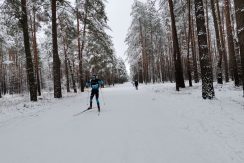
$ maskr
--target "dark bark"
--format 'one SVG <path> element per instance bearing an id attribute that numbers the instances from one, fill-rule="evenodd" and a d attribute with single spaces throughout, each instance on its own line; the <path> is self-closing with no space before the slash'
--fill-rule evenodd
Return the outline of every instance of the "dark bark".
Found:
<path id="1" fill-rule="evenodd" d="M 202 95 L 203 99 L 213 99 L 214 95 L 213 80 L 212 68 L 208 51 L 207 40 L 206 28 L 205 23 L 205 19 L 203 5 L 203 1 L 201 0 L 195 0 L 195 10 L 197 29 L 198 40 L 200 63 L 201 68 L 202 84 Z"/>
<path id="2" fill-rule="evenodd" d="M 72 64 L 73 64 L 72 69 L 71 67 L 70 60 L 69 63 L 71 72 L 71 76 L 73 88 L 75 93 L 77 93 L 76 83 L 75 79 L 74 75 L 75 76 L 74 74 L 75 70 L 74 71 L 75 67 L 74 69 L 75 65 L 74 60 Z"/>
<path id="3" fill-rule="evenodd" d="M 6 79 L 6 65 L 3 65 L 3 75 L 2 73 L 3 78 L 2 81 L 3 79 L 2 84 L 2 91 L 4 95 L 7 93 Z"/>
<path id="4" fill-rule="evenodd" d="M 219 24 L 218 22 L 219 26 L 220 34 L 221 46 L 223 49 L 223 57 L 224 63 L 225 77 L 225 81 L 228 82 L 229 82 L 229 68 L 228 64 L 227 55 L 226 49 L 224 35 L 223 37 L 224 31 L 223 27 L 222 22 L 224 22 L 221 18 L 219 9 L 219 5 L 220 4 L 216 3 L 217 7 L 216 6 L 217 12 L 217 17 L 218 15 Z M 221 17 L 224 19 L 224 16 Z"/>
<path id="5" fill-rule="evenodd" d="M 38 96 L 41 96 L 40 78 L 39 75 L 39 64 L 38 51 L 37 47 L 36 32 L 36 13 L 35 9 L 36 10 L 34 6 L 33 11 L 33 44 L 34 56 L 35 72 L 36 79 L 37 89 Z"/>
<path id="6" fill-rule="evenodd" d="M 238 38 L 240 40 L 238 40 L 240 48 L 241 64 L 242 76 L 243 92 L 243 96 L 244 94 L 244 21 L 243 17 L 244 19 L 244 14 L 243 9 L 244 11 L 244 5 L 243 0 L 234 0 L 235 5 L 236 17 L 237 28 Z"/>
<path id="7" fill-rule="evenodd" d="M 192 51 L 193 65 L 194 81 L 196 83 L 200 82 L 199 81 L 198 68 L 197 62 L 196 51 L 196 43 L 195 32 L 194 28 L 193 28 L 192 29 L 192 40 L 191 38 L 192 43 L 191 41 L 192 47 Z M 194 26 L 193 17 L 192 19 L 192 27 L 195 27 Z"/>
<path id="8" fill-rule="evenodd" d="M 220 39 L 220 35 L 219 26 L 218 24 L 219 20 L 217 18 L 217 14 L 216 16 L 217 11 L 214 0 L 209 1 L 211 2 L 211 6 L 213 18 L 214 26 L 216 37 L 217 46 L 218 50 L 219 58 L 217 66 L 217 81 L 219 84 L 223 84 L 222 66 L 223 50 L 223 49 Z"/>
<path id="9" fill-rule="evenodd" d="M 191 2 L 192 1 L 188 0 L 188 37 L 187 52 L 187 71 L 189 83 L 190 88 L 192 85 L 192 72 L 191 68 L 190 55 L 190 50 L 191 34 L 192 30 L 191 25 Z"/>
<path id="10" fill-rule="evenodd" d="M 82 38 L 83 38 L 81 43 L 80 40 L 80 35 L 79 18 L 80 20 L 79 11 L 77 7 L 77 27 L 78 43 L 79 66 L 79 70 L 80 86 L 81 92 L 84 92 L 84 88 L 85 86 L 84 81 L 83 64 L 83 53 L 85 46 L 86 41 L 85 38 L 86 38 L 87 26 L 88 9 L 88 2 L 89 1 L 85 0 L 84 9 L 85 9 L 83 21 Z M 76 2 L 78 2 L 77 0 Z"/>
<path id="11" fill-rule="evenodd" d="M 144 38 L 144 42 L 145 48 L 144 46 L 145 50 L 145 57 L 144 55 L 145 59 L 144 61 L 145 61 L 144 65 L 145 65 L 144 71 L 144 75 L 145 81 L 146 84 L 150 82 L 149 79 L 149 56 L 146 46 L 148 43 L 146 37 L 146 32 L 143 37 Z"/>
<path id="12" fill-rule="evenodd" d="M 61 79 L 60 61 L 60 60 L 58 52 L 57 36 L 57 32 L 56 11 L 56 0 L 52 0 L 52 5 L 51 3 L 52 11 L 52 33 L 53 51 L 53 70 L 54 88 L 54 98 L 62 98 L 61 82 L 60 78 Z"/>
<path id="13" fill-rule="evenodd" d="M 140 82 L 138 83 L 143 83 L 144 81 L 143 69 L 143 65 L 142 61 L 139 61 L 137 68 L 138 70 L 137 75 L 138 73 L 137 77 L 138 75 L 137 80 Z M 139 68 L 140 66 L 141 64 L 141 68 Z"/>
<path id="14" fill-rule="evenodd" d="M 35 80 L 33 65 L 32 57 L 30 48 L 29 37 L 28 24 L 27 11 L 26 4 L 26 0 L 21 0 L 21 9 L 22 11 L 21 18 L 20 22 L 22 27 L 23 33 L 24 43 L 26 58 L 26 67 L 28 83 L 30 94 L 30 100 L 33 101 L 37 101 L 37 96 Z"/>
<path id="15" fill-rule="evenodd" d="M 147 72 L 146 67 L 146 55 L 145 44 L 145 40 L 143 35 L 142 24 L 141 20 L 139 17 L 139 21 L 140 35 L 140 43 L 142 50 L 142 77 L 144 82 L 147 83 L 147 79 L 146 75 L 147 77 L 146 72 Z"/>
<path id="16" fill-rule="evenodd" d="M 2 82 L 3 76 L 2 75 L 3 67 L 2 63 L 3 63 L 2 55 L 3 57 L 2 50 L 2 42 L 0 42 L 0 98 L 2 98 Z"/>
<path id="17" fill-rule="evenodd" d="M 155 77 L 155 69 L 154 56 L 155 52 L 154 54 L 153 43 L 153 32 L 152 23 L 150 20 L 150 42 L 151 46 L 150 50 L 150 54 L 149 58 L 150 64 L 149 64 L 151 68 L 150 72 L 151 76 L 150 79 L 150 83 L 152 80 L 154 84 L 156 80 Z"/>
<path id="18" fill-rule="evenodd" d="M 72 86 L 75 93 L 77 93 L 76 82 L 74 76 L 74 63 L 73 61 L 73 66 L 72 68 L 69 58 L 68 61 L 71 73 Z"/>
<path id="19" fill-rule="evenodd" d="M 208 14 L 207 15 L 206 13 L 205 19 L 206 17 L 206 27 L 207 31 L 208 45 L 209 48 L 208 48 L 210 56 L 211 64 L 212 62 L 212 57 L 213 59 L 212 55 L 211 40 L 211 36 L 209 24 L 209 19 Z M 206 12 L 207 13 L 208 13 L 208 4 L 208 0 L 205 0 Z"/>
<path id="20" fill-rule="evenodd" d="M 68 62 L 67 51 L 65 38 L 63 38 L 63 45 L 65 60 L 64 59 L 65 64 L 64 62 L 65 66 L 65 69 L 66 83 L 67 92 L 70 92 L 70 88 L 69 77 L 69 73 Z"/>
<path id="21" fill-rule="evenodd" d="M 181 61 L 181 55 L 179 47 L 178 39 L 177 34 L 175 21 L 175 17 L 174 13 L 173 4 L 172 0 L 168 0 L 170 10 L 171 20 L 172 30 L 173 48 L 173 53 L 175 69 L 176 88 L 177 91 L 179 91 L 179 88 L 185 88 L 184 78 L 183 75 L 183 71 Z"/>
<path id="22" fill-rule="evenodd" d="M 240 85 L 238 73 L 237 62 L 235 51 L 234 44 L 233 36 L 232 31 L 232 24 L 230 16 L 230 13 L 229 0 L 225 0 L 225 13 L 227 33 L 227 38 L 229 54 L 230 66 L 230 68 L 234 78 L 235 86 L 239 86 Z"/>
<path id="23" fill-rule="evenodd" d="M 160 58 L 160 64 L 159 62 L 160 66 L 161 79 L 161 83 L 162 81 L 164 84 L 165 80 L 165 72 L 166 70 L 165 67 L 166 69 L 165 64 L 165 58 L 163 54 L 162 54 Z"/>

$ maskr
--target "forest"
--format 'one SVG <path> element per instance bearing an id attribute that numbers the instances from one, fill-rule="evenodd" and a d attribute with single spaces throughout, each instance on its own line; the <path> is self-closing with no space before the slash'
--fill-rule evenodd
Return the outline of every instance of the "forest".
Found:
<path id="1" fill-rule="evenodd" d="M 29 92 L 31 101 L 36 101 L 42 90 L 49 90 L 54 92 L 54 98 L 62 98 L 62 91 L 84 92 L 86 83 L 92 74 L 96 74 L 109 85 L 128 81 L 125 62 L 122 58 L 117 56 L 114 47 L 112 38 L 108 33 L 110 29 L 105 9 L 107 1 L 101 0 L 75 0 L 71 1 L 65 0 L 3 0 L 0 9 L 1 14 L 0 21 L 0 98 L 6 94 L 19 94 Z M 127 59 L 130 65 L 131 80 L 137 80 L 141 83 L 175 82 L 177 91 L 198 82 L 202 82 L 202 98 L 207 99 L 213 99 L 215 95 L 213 83 L 223 84 L 234 81 L 233 87 L 241 87 L 244 82 L 244 35 L 243 31 L 244 25 L 243 14 L 244 2 L 239 0 L 149 0 L 145 2 L 134 0 L 131 13 L 132 20 L 125 39 L 125 43 L 128 47 L 126 53 Z"/>
<path id="2" fill-rule="evenodd" d="M 240 87 L 244 80 L 244 33 L 243 29 L 244 25 L 243 13 L 244 1 L 240 0 L 163 0 L 157 1 L 153 0 L 149 0 L 145 3 L 135 0 L 133 5 L 131 14 L 132 18 L 132 22 L 127 34 L 126 41 L 128 48 L 126 53 L 128 57 L 131 67 L 131 71 L 133 78 L 146 83 L 164 82 L 168 81 L 176 83 L 176 91 L 186 87 L 185 81 L 190 88 L 194 83 L 202 82 L 202 97 L 205 99 L 212 99 L 215 95 L 213 82 L 220 84 L 226 83 L 234 81 L 233 87 Z"/>
<path id="3" fill-rule="evenodd" d="M 105 10 L 105 4 L 104 0 L 78 0 L 74 1 L 60 0 L 5 0 L 1 2 L 0 11 L 1 12 L 0 21 L 0 98 L 6 94 L 21 94 L 29 92 L 31 101 L 37 101 L 37 97 L 41 96 L 42 90 L 47 90 L 54 91 L 54 98 L 62 98 L 62 91 L 73 92 L 79 91 L 84 92 L 84 88 L 87 81 L 89 81 L 92 74 L 96 74 L 108 85 L 126 82 L 128 77 L 123 59 L 117 56 L 114 49 L 112 39 L 108 32 L 110 28 L 107 23 L 108 19 Z"/>

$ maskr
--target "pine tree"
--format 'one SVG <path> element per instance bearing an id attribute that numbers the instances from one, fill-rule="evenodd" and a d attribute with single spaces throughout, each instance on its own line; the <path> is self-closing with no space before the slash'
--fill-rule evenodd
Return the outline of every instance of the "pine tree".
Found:
<path id="1" fill-rule="evenodd" d="M 243 0 L 234 0 L 235 6 L 236 19 L 237 27 L 238 39 L 239 39 L 238 41 L 240 48 L 241 64 L 242 72 L 242 76 L 243 92 L 243 96 L 244 94 L 244 18 L 243 20 L 244 16 L 244 11 L 243 13 L 244 8 L 244 4 Z"/>
<path id="2" fill-rule="evenodd" d="M 193 71 L 194 81 L 196 83 L 200 82 L 199 81 L 198 66 L 197 61 L 197 57 L 196 46 L 197 48 L 196 43 L 196 31 L 194 27 L 195 27 L 195 23 L 194 22 L 195 20 L 192 15 L 192 21 L 191 19 L 192 25 L 192 37 L 191 41 L 193 42 L 191 42 L 192 46 L 192 50 L 191 48 L 192 52 L 193 67 Z"/>
<path id="3" fill-rule="evenodd" d="M 79 4 L 77 0 L 76 1 L 76 8 L 77 26 L 77 42 L 79 63 L 79 78 L 80 88 L 81 92 L 84 92 L 84 85 L 83 62 L 83 52 L 85 47 L 87 27 L 87 21 L 88 9 L 87 4 L 88 6 L 88 2 L 89 1 L 85 0 L 84 5 L 84 16 L 83 21 L 82 38 L 82 42 L 81 44 L 80 27 L 80 19 Z"/>
<path id="4" fill-rule="evenodd" d="M 203 1 L 201 0 L 195 0 L 195 11 L 197 28 L 197 32 L 198 38 L 200 63 L 201 68 L 202 84 L 202 95 L 203 99 L 211 99 L 215 96 L 214 91 L 213 84 L 213 80 L 212 67 L 210 61 L 209 52 L 208 54 L 207 38 L 204 13 L 203 5 Z"/>
<path id="5" fill-rule="evenodd" d="M 237 65 L 237 61 L 235 52 L 233 36 L 232 31 L 232 24 L 230 16 L 230 13 L 229 0 L 225 0 L 225 16 L 227 32 L 227 36 L 228 36 L 227 38 L 229 54 L 230 65 L 231 71 L 233 75 L 235 83 L 235 86 L 239 86 L 240 83 L 239 82 L 238 70 Z"/>
<path id="6" fill-rule="evenodd" d="M 62 98 L 61 81 L 61 79 L 60 60 L 58 52 L 57 34 L 57 22 L 56 15 L 56 0 L 52 0 L 51 2 L 52 20 L 52 34 L 53 52 L 53 65 L 54 89 L 54 98 Z"/>
<path id="7" fill-rule="evenodd" d="M 192 71 L 191 67 L 190 54 L 190 43 L 192 47 L 191 41 L 192 37 L 191 39 L 192 32 L 191 19 L 191 0 L 189 0 L 187 1 L 188 5 L 188 34 L 187 49 L 187 72 L 189 80 L 189 85 L 191 88 L 192 84 Z"/>
<path id="8" fill-rule="evenodd" d="M 37 86 L 37 90 L 38 96 L 41 96 L 41 88 L 40 83 L 39 68 L 39 58 L 37 46 L 36 30 L 36 9 L 34 5 L 32 10 L 33 12 L 33 30 L 32 28 L 33 32 L 32 31 L 33 35 L 33 43 L 34 59 L 34 63 L 36 82 Z"/>
<path id="9" fill-rule="evenodd" d="M 0 37 L 0 98 L 2 98 L 2 81 L 3 77 L 2 72 L 3 66 L 2 65 L 3 61 L 2 57 L 3 59 L 2 55 L 3 57 L 2 50 L 2 41 Z"/>
<path id="10" fill-rule="evenodd" d="M 75 92 L 76 90 L 76 84 L 74 79 L 73 68 L 70 63 L 71 62 L 69 61 L 74 59 L 74 52 L 76 49 L 74 41 L 77 37 L 77 33 L 75 24 L 74 22 L 76 18 L 76 10 L 73 10 L 73 12 L 69 12 L 66 10 L 62 10 L 57 14 L 59 14 L 58 21 L 59 24 L 58 29 L 60 31 L 58 36 L 59 40 L 59 43 L 62 44 L 62 52 L 60 56 L 64 66 L 64 70 L 66 81 L 66 86 L 67 92 L 70 92 L 70 86 L 71 84 Z M 72 82 L 70 85 L 70 81 Z M 71 81 L 70 79 L 71 76 Z"/>
<path id="11" fill-rule="evenodd" d="M 217 66 L 217 81 L 219 84 L 223 84 L 222 67 L 222 63 L 223 53 L 224 53 L 222 45 L 220 40 L 220 36 L 219 25 L 218 26 L 219 19 L 218 21 L 216 13 L 217 11 L 214 0 L 211 0 L 211 6 L 213 17 L 214 26 L 216 38 L 217 46 L 218 50 L 219 58 Z"/>
<path id="12" fill-rule="evenodd" d="M 175 19 L 174 13 L 173 4 L 172 0 L 168 0 L 170 10 L 171 20 L 172 29 L 173 47 L 173 53 L 175 68 L 176 87 L 176 90 L 179 91 L 179 87 L 184 88 L 185 86 L 184 80 L 182 67 L 181 60 L 181 55 L 179 47 L 177 32 L 176 30 Z"/>
<path id="13" fill-rule="evenodd" d="M 218 36 L 220 36 L 221 46 L 223 49 L 222 48 L 223 56 L 224 65 L 225 75 L 225 81 L 228 82 L 229 82 L 229 67 L 227 59 L 226 45 L 225 40 L 223 34 L 224 36 L 224 31 L 222 23 L 223 21 L 221 20 L 220 11 L 219 3 L 216 3 L 216 11 L 218 22 L 220 35 Z"/>
<path id="14" fill-rule="evenodd" d="M 37 101 L 37 96 L 35 80 L 34 73 L 32 57 L 30 47 L 29 38 L 28 21 L 27 15 L 26 0 L 21 0 L 21 10 L 22 12 L 20 21 L 22 26 L 23 32 L 24 42 L 26 57 L 26 68 L 28 77 L 28 81 L 30 93 L 30 97 L 31 101 Z"/>

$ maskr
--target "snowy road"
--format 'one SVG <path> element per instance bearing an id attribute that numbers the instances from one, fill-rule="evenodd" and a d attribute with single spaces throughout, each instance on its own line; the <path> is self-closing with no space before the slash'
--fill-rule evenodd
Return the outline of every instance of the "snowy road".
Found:
<path id="1" fill-rule="evenodd" d="M 218 98 L 212 101 L 205 101 L 201 99 L 200 87 L 187 88 L 179 93 L 174 91 L 174 84 L 142 86 L 138 91 L 134 90 L 130 84 L 126 84 L 112 88 L 107 88 L 103 89 L 103 99 L 101 95 L 102 112 L 99 117 L 96 110 L 92 110 L 78 116 L 73 116 L 87 106 L 87 94 L 84 94 L 60 100 L 56 100 L 55 104 L 44 105 L 42 110 L 35 111 L 4 122 L 0 121 L 0 162 L 3 163 L 244 163 L 244 118 L 243 103 L 238 101 L 241 95 L 241 91 L 231 90 L 227 89 L 216 90 L 216 94 Z"/>

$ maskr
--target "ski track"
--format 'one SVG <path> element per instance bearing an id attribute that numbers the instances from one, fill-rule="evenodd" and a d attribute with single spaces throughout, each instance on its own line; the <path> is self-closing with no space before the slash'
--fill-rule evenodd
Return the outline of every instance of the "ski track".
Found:
<path id="1" fill-rule="evenodd" d="M 199 85 L 176 92 L 173 84 L 168 83 L 164 84 L 146 85 L 139 86 L 138 92 L 129 83 L 112 88 L 108 88 L 102 89 L 102 95 L 100 92 L 101 108 L 101 113 L 98 117 L 97 109 L 93 109 L 77 116 L 73 116 L 87 108 L 87 93 L 81 94 L 60 100 L 55 100 L 41 105 L 29 112 L 6 119 L 0 113 L 0 162 L 5 163 L 114 163 L 244 163 L 244 112 L 241 91 L 237 90 L 229 90 L 229 87 L 221 88 L 217 85 L 215 87 L 217 98 L 211 101 L 202 99 Z"/>

